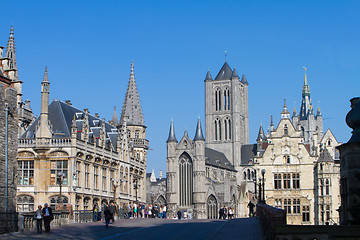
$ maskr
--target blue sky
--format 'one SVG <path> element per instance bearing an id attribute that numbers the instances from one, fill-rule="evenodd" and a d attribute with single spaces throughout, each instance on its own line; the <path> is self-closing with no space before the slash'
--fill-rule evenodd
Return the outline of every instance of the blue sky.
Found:
<path id="1" fill-rule="evenodd" d="M 339 141 L 347 142 L 352 130 L 346 126 L 344 119 L 350 108 L 349 99 L 360 95 L 360 30 L 360 3 L 356 1 L 165 1 L 27 1 L 3 0 L 1 4 L 2 12 L 0 27 L 0 45 L 6 46 L 11 25 L 14 25 L 19 75 L 23 83 L 23 99 L 30 99 L 33 110 L 38 116 L 40 109 L 40 86 L 45 66 L 48 66 L 49 78 L 51 85 L 50 99 L 70 100 L 78 109 L 89 108 L 90 112 L 110 120 L 113 113 L 113 105 L 117 106 L 119 116 L 123 103 L 130 71 L 130 61 L 134 61 L 136 79 L 140 95 L 151 150 L 148 155 L 148 170 L 166 170 L 166 142 L 170 121 L 174 119 L 176 135 L 179 141 L 186 127 L 191 138 L 194 134 L 198 116 L 200 116 L 204 127 L 204 80 L 207 70 L 215 77 L 224 62 L 224 50 L 228 51 L 228 64 L 236 68 L 239 74 L 245 74 L 249 83 L 250 142 L 254 142 L 261 122 L 266 129 L 270 121 L 270 115 L 274 115 L 274 123 L 279 121 L 284 98 L 288 99 L 288 107 L 292 110 L 295 102 L 299 112 L 304 74 L 302 66 L 306 66 L 313 104 L 316 109 L 319 100 L 324 119 L 324 129 L 330 128 Z"/>

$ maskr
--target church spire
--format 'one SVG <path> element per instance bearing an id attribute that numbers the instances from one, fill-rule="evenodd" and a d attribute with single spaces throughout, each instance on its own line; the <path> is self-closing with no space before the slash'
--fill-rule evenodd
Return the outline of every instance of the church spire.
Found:
<path id="1" fill-rule="evenodd" d="M 142 110 L 140 103 L 139 95 L 136 84 L 134 70 L 134 65 L 132 60 L 131 65 L 131 70 L 127 91 L 125 96 L 125 100 L 124 102 L 120 120 L 120 125 L 124 125 L 124 120 L 126 120 L 128 126 L 143 126 L 145 125 Z"/>
<path id="2" fill-rule="evenodd" d="M 48 78 L 47 67 L 45 67 L 45 71 L 42 83 L 41 94 L 41 105 L 40 122 L 40 126 L 38 131 L 39 132 L 35 135 L 40 138 L 50 138 L 52 137 L 52 133 L 50 131 L 48 124 L 48 115 L 49 95 L 49 88 L 50 82 L 49 84 Z"/>
<path id="3" fill-rule="evenodd" d="M 284 103 L 283 110 L 281 113 L 281 118 L 289 118 L 290 116 L 290 114 L 288 110 L 287 111 L 286 99 L 284 99 Z"/>
<path id="4" fill-rule="evenodd" d="M 173 121 L 172 119 L 170 127 L 169 134 L 167 141 L 167 143 L 170 142 L 177 142 L 177 140 L 175 136 L 175 134 Z"/>
<path id="5" fill-rule="evenodd" d="M 116 110 L 116 106 L 114 106 L 114 111 L 112 119 L 112 124 L 115 126 L 119 125 L 118 124 L 118 120 Z"/>
<path id="6" fill-rule="evenodd" d="M 307 119 L 307 116 L 311 107 L 310 94 L 310 89 L 308 84 L 306 72 L 307 68 L 303 67 L 305 72 L 304 77 L 304 84 L 302 90 L 302 98 L 301 107 L 299 115 L 300 116 L 300 120 Z"/>
<path id="7" fill-rule="evenodd" d="M 19 79 L 17 71 L 16 54 L 15 56 L 16 51 L 15 48 L 14 31 L 13 26 L 11 26 L 10 34 L 7 46 L 5 57 L 10 59 L 10 61 L 9 68 L 12 69 L 16 70 L 14 74 L 15 74 L 15 81 L 18 81 Z"/>
<path id="8" fill-rule="evenodd" d="M 260 124 L 260 126 L 257 139 L 256 140 L 256 141 L 265 140 L 266 139 L 263 129 L 262 124 Z"/>
<path id="9" fill-rule="evenodd" d="M 196 131 L 194 139 L 194 141 L 205 141 L 205 138 L 204 138 L 201 126 L 200 116 L 198 119 L 198 121 Z"/>

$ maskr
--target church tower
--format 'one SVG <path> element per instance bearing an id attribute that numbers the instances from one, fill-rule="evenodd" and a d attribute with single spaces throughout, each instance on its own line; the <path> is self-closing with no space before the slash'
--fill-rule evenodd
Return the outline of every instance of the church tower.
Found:
<path id="1" fill-rule="evenodd" d="M 226 60 L 224 64 L 214 80 L 213 80 L 209 71 L 207 73 L 205 80 L 205 118 L 206 124 L 205 128 L 206 142 L 206 147 L 219 151 L 224 153 L 227 158 L 236 168 L 240 166 L 241 160 L 241 145 L 249 143 L 249 127 L 248 94 L 248 83 L 244 74 L 241 81 L 235 68 L 232 70 Z"/>
<path id="2" fill-rule="evenodd" d="M 122 110 L 119 124 L 117 127 L 121 132 L 123 128 L 126 125 L 127 136 L 130 146 L 130 160 L 136 165 L 140 167 L 138 168 L 130 169 L 130 177 L 131 175 L 130 183 L 135 185 L 130 189 L 135 192 L 134 187 L 141 187 L 137 189 L 139 196 L 145 199 L 146 194 L 145 189 L 146 171 L 146 167 L 147 151 L 149 146 L 149 142 L 146 138 L 146 128 L 140 103 L 140 100 L 135 79 L 134 68 L 133 62 L 131 62 L 131 71 L 126 94 L 125 99 Z M 114 108 L 114 114 L 112 122 L 116 122 L 116 112 Z"/>
<path id="3" fill-rule="evenodd" d="M 297 129 L 301 130 L 302 135 L 304 138 L 305 144 L 310 144 L 311 148 L 311 152 L 315 151 L 315 146 L 317 145 L 317 141 L 319 141 L 323 135 L 323 120 L 321 112 L 319 106 L 315 115 L 314 111 L 310 96 L 310 88 L 308 84 L 306 72 L 306 68 L 304 68 L 305 72 L 304 79 L 304 84 L 302 88 L 302 98 L 300 110 L 299 115 L 297 115 L 295 109 L 294 111 L 292 119 L 293 124 Z"/>

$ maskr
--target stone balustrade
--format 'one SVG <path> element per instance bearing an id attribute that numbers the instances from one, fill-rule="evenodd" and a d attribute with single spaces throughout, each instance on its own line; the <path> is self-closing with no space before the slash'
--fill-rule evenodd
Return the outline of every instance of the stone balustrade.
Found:
<path id="1" fill-rule="evenodd" d="M 19 139 L 18 144 L 18 146 L 19 148 L 24 147 L 40 147 L 44 146 L 49 147 L 70 147 L 71 145 L 71 138 L 37 138 L 33 139 Z"/>
<path id="2" fill-rule="evenodd" d="M 135 147 L 145 148 L 148 149 L 149 147 L 149 141 L 147 139 L 137 138 L 130 138 L 130 142 L 132 142 L 132 146 Z"/>

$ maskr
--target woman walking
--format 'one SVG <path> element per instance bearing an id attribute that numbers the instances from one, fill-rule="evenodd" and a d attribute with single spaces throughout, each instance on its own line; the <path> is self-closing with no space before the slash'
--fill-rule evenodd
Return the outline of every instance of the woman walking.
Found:
<path id="1" fill-rule="evenodd" d="M 35 213 L 34 218 L 36 220 L 37 232 L 38 234 L 42 234 L 42 219 L 43 221 L 42 212 L 42 206 L 40 205 L 39 204 L 38 208 Z"/>

